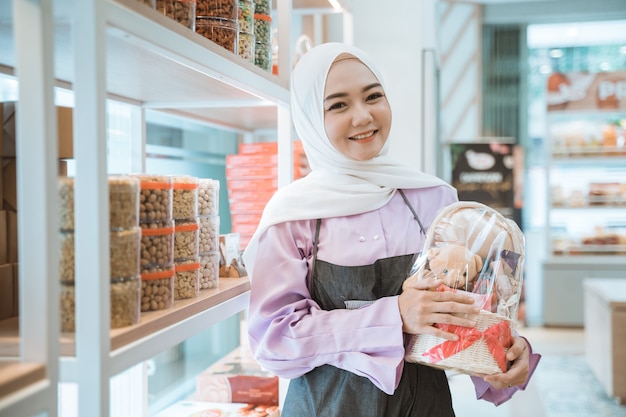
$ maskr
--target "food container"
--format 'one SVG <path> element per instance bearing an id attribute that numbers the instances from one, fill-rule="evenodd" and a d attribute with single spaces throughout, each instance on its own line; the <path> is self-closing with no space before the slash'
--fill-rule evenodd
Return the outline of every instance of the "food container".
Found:
<path id="1" fill-rule="evenodd" d="M 137 227 L 131 229 L 112 231 L 110 233 L 109 245 L 110 249 L 110 275 L 111 279 L 135 277 L 139 275 L 140 270 L 139 265 L 140 243 L 141 229 Z M 60 255 L 59 259 L 60 271 L 60 280 L 64 282 L 70 283 L 75 281 L 75 240 L 73 231 L 59 231 L 60 249 Z"/>
<path id="2" fill-rule="evenodd" d="M 212 252 L 219 250 L 219 238 L 220 216 L 212 216 L 210 217 L 199 217 L 199 237 L 198 250 L 200 254 Z"/>
<path id="3" fill-rule="evenodd" d="M 255 13 L 267 15 L 271 15 L 271 0 L 254 0 L 254 7 Z"/>
<path id="4" fill-rule="evenodd" d="M 238 29 L 240 33 L 254 34 L 254 3 L 250 0 L 238 0 Z"/>
<path id="5" fill-rule="evenodd" d="M 197 217 L 193 219 L 179 219 L 175 220 L 174 247 L 174 260 L 186 259 L 198 256 L 198 252 L 199 222 Z"/>
<path id="6" fill-rule="evenodd" d="M 153 9 L 156 7 L 156 0 L 137 0 L 141 3 Z"/>
<path id="7" fill-rule="evenodd" d="M 174 221 L 171 220 L 163 222 L 141 223 L 141 244 L 140 261 L 141 273 L 148 272 L 155 267 L 161 267 L 173 265 L 174 259 Z"/>
<path id="8" fill-rule="evenodd" d="M 139 178 L 140 182 L 139 218 L 140 222 L 157 222 L 168 221 L 172 219 L 173 184 L 172 176 L 144 174 L 136 174 L 132 176 Z"/>
<path id="9" fill-rule="evenodd" d="M 110 328 L 118 328 L 138 324 L 140 319 L 140 291 L 139 276 L 122 279 L 112 280 L 110 284 Z M 75 286 L 73 282 L 61 282 L 61 289 L 60 310 L 61 320 L 61 332 L 75 332 L 76 300 Z"/>
<path id="10" fill-rule="evenodd" d="M 198 297 L 200 288 L 199 273 L 200 263 L 199 258 L 195 257 L 195 258 L 184 259 L 176 261 L 175 268 L 174 296 L 174 300 Z"/>
<path id="11" fill-rule="evenodd" d="M 255 60 L 254 47 L 255 49 L 254 35 L 240 32 L 238 39 L 238 55 L 245 60 L 253 64 Z"/>
<path id="12" fill-rule="evenodd" d="M 170 264 L 162 267 L 156 266 L 145 269 L 141 276 L 141 312 L 154 311 L 167 309 L 172 307 L 174 303 L 174 279 L 175 273 L 174 264 Z"/>
<path id="13" fill-rule="evenodd" d="M 198 196 L 198 216 L 217 216 L 219 212 L 219 194 L 220 184 L 218 180 L 204 178 L 199 179 Z"/>
<path id="14" fill-rule="evenodd" d="M 140 189 L 141 183 L 138 178 L 129 176 L 110 176 L 108 179 L 109 195 L 110 225 L 111 230 L 129 229 L 134 228 L 139 226 L 139 209 Z"/>
<path id="15" fill-rule="evenodd" d="M 194 218 L 197 216 L 198 194 L 198 179 L 199 178 L 187 175 L 173 176 L 173 219 L 183 219 Z"/>
<path id="16" fill-rule="evenodd" d="M 219 252 L 211 252 L 200 255 L 199 279 L 200 289 L 203 290 L 213 288 L 217 288 L 219 283 L 219 268 L 220 256 Z"/>
<path id="17" fill-rule="evenodd" d="M 207 17 L 198 17 L 196 20 L 196 32 L 206 38 L 233 53 L 237 53 L 238 39 L 237 19 L 227 19 Z"/>
<path id="18" fill-rule="evenodd" d="M 128 176 L 112 176 L 108 178 L 109 196 L 109 225 L 112 230 L 132 228 L 138 226 L 139 206 L 140 181 L 136 178 Z M 59 229 L 66 231 L 74 230 L 74 178 L 68 178 L 64 177 L 58 179 Z"/>
<path id="19" fill-rule="evenodd" d="M 192 30 L 195 30 L 196 9 L 196 0 L 156 0 L 156 9 L 160 12 L 172 19 L 180 23 L 184 26 Z"/>
<path id="20" fill-rule="evenodd" d="M 196 11 L 196 17 L 211 17 L 225 19 L 236 20 L 238 15 L 237 6 L 237 0 L 197 0 Z"/>
<path id="21" fill-rule="evenodd" d="M 254 18 L 254 26 L 255 42 L 267 44 L 271 46 L 272 16 L 256 13 L 255 11 Z"/>
<path id="22" fill-rule="evenodd" d="M 255 60 L 254 62 L 256 66 L 266 71 L 271 72 L 272 68 L 272 55 L 271 44 L 268 44 L 256 42 L 255 45 Z"/>

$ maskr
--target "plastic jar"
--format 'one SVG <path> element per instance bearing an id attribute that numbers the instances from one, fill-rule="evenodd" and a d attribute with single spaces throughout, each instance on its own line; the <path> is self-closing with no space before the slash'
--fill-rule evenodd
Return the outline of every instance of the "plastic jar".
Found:
<path id="1" fill-rule="evenodd" d="M 171 176 L 143 174 L 136 174 L 135 177 L 139 178 L 140 182 L 139 217 L 140 222 L 151 222 L 168 221 L 172 219 L 173 181 Z"/>
<path id="2" fill-rule="evenodd" d="M 193 258 L 178 260 L 175 265 L 174 300 L 192 298 L 198 297 L 200 289 L 199 272 L 200 265 L 198 256 Z"/>
<path id="3" fill-rule="evenodd" d="M 219 234 L 220 220 L 219 216 L 213 216 L 211 217 L 200 217 L 199 222 L 200 226 L 199 231 L 199 253 L 201 254 L 219 251 Z"/>
<path id="4" fill-rule="evenodd" d="M 237 17 L 239 33 L 243 33 L 254 34 L 254 3 L 250 0 L 238 0 L 238 17 Z"/>
<path id="5" fill-rule="evenodd" d="M 175 220 L 174 247 L 174 260 L 185 259 L 199 256 L 198 255 L 198 247 L 199 225 L 198 218 L 192 219 L 179 219 Z"/>
<path id="6" fill-rule="evenodd" d="M 225 19 L 236 20 L 238 15 L 237 6 L 237 0 L 197 0 L 196 11 L 196 17 L 213 17 Z"/>
<path id="7" fill-rule="evenodd" d="M 254 0 L 254 7 L 255 13 L 267 15 L 271 15 L 271 0 Z"/>
<path id="8" fill-rule="evenodd" d="M 140 265 L 142 274 L 154 267 L 162 267 L 172 265 L 174 260 L 174 221 L 171 220 L 163 222 L 141 223 L 141 240 Z"/>
<path id="9" fill-rule="evenodd" d="M 219 269 L 220 255 L 217 251 L 200 255 L 199 282 L 201 290 L 213 288 L 217 288 L 219 283 Z"/>
<path id="10" fill-rule="evenodd" d="M 258 67 L 268 72 L 272 72 L 272 51 L 271 44 L 255 42 L 255 59 L 254 64 Z"/>
<path id="11" fill-rule="evenodd" d="M 197 215 L 198 193 L 198 179 L 199 178 L 187 175 L 173 176 L 173 219 L 180 219 L 195 218 Z"/>
<path id="12" fill-rule="evenodd" d="M 255 42 L 260 43 L 268 44 L 271 46 L 272 19 L 271 17 L 272 16 L 255 13 L 254 16 L 254 26 Z"/>
<path id="13" fill-rule="evenodd" d="M 245 60 L 253 64 L 255 60 L 255 52 L 254 54 L 255 47 L 254 36 L 253 34 L 245 33 L 240 32 L 238 38 L 238 55 Z"/>
<path id="14" fill-rule="evenodd" d="M 196 0 L 156 0 L 156 9 L 166 16 L 180 23 L 184 26 L 192 30 L 195 30 L 196 9 Z"/>
<path id="15" fill-rule="evenodd" d="M 173 294 L 175 269 L 173 264 L 161 267 L 154 267 L 146 269 L 141 275 L 141 312 L 162 310 L 172 307 L 174 302 Z"/>
<path id="16" fill-rule="evenodd" d="M 220 184 L 218 180 L 204 178 L 200 178 L 198 186 L 198 216 L 217 216 L 219 212 L 219 194 Z"/>
<path id="17" fill-rule="evenodd" d="M 207 17 L 198 17 L 196 20 L 196 33 L 197 33 L 210 40 L 233 53 L 237 53 L 238 39 L 237 19 L 227 19 Z"/>
<path id="18" fill-rule="evenodd" d="M 138 324 L 140 319 L 140 291 L 139 276 L 115 280 L 110 282 L 110 328 L 118 328 Z M 61 332 L 74 332 L 76 320 L 76 295 L 74 282 L 62 282 L 61 287 L 60 310 Z"/>
<path id="19" fill-rule="evenodd" d="M 141 183 L 139 179 L 135 177 L 125 176 L 112 176 L 108 178 L 109 194 L 109 204 L 110 226 L 111 230 L 128 229 L 139 226 L 139 209 L 140 187 Z"/>
<path id="20" fill-rule="evenodd" d="M 140 271 L 139 262 L 141 229 L 137 227 L 124 230 L 111 231 L 109 244 L 110 250 L 110 275 L 111 279 L 134 277 L 138 275 Z M 60 252 L 59 257 L 59 273 L 61 281 L 70 283 L 75 281 L 75 235 L 73 231 L 61 231 L 59 234 Z"/>

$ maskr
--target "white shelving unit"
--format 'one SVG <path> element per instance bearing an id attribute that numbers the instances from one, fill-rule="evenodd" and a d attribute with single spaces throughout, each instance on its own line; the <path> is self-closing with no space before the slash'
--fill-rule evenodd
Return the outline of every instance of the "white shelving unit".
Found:
<path id="1" fill-rule="evenodd" d="M 589 143 L 589 139 L 602 140 L 602 126 L 626 117 L 623 111 L 604 111 L 552 112 L 548 116 L 549 132 L 566 132 L 558 137 L 549 137 L 547 175 L 546 245 L 548 252 L 543 263 L 543 320 L 545 325 L 581 327 L 584 323 L 583 292 L 583 281 L 588 278 L 624 278 L 626 269 L 626 178 L 626 147 Z M 621 184 L 622 190 L 611 189 L 608 183 Z M 564 138 L 569 143 L 562 143 Z"/>
<path id="2" fill-rule="evenodd" d="M 0 73 L 7 84 L 18 84 L 18 164 L 20 316 L 0 323 L 0 417 L 57 416 L 58 381 L 75 382 L 79 385 L 78 416 L 103 417 L 109 416 L 109 379 L 118 373 L 245 309 L 249 298 L 248 279 L 221 280 L 219 289 L 204 291 L 198 299 L 177 301 L 173 309 L 142 314 L 141 324 L 109 331 L 109 301 L 108 201 L 106 161 L 106 99 L 111 99 L 240 130 L 277 129 L 279 145 L 279 186 L 291 182 L 291 128 L 287 82 L 289 67 L 285 64 L 280 79 L 260 69 L 135 0 L 16 0 L 0 2 Z M 54 86 L 72 90 L 75 98 L 73 135 L 76 166 L 76 219 L 77 327 L 75 334 L 59 334 L 56 180 L 57 160 Z M 277 2 L 281 36 L 289 37 L 290 0 Z M 281 61 L 291 62 L 287 47 Z"/>

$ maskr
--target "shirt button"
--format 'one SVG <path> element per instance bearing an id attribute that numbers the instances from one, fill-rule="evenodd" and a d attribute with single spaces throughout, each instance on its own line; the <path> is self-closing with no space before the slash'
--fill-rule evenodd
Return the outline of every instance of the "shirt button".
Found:
<path id="1" fill-rule="evenodd" d="M 365 241 L 365 237 L 363 236 L 362 235 L 359 239 L 360 242 L 364 242 Z"/>
<path id="2" fill-rule="evenodd" d="M 373 238 L 374 240 L 378 240 L 379 238 L 379 236 L 378 235 L 374 235 Z"/>

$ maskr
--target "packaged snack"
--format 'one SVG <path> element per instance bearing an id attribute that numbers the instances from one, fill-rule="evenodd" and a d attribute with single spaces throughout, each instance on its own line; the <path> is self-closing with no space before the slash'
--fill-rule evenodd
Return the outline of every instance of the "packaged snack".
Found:
<path id="1" fill-rule="evenodd" d="M 459 335 L 458 341 L 449 341 L 429 334 L 409 335 L 405 359 L 409 362 L 415 362 L 443 369 L 449 369 L 468 374 L 492 374 L 506 371 L 507 365 L 505 355 L 513 340 L 512 334 L 517 322 L 517 312 L 521 295 L 524 263 L 524 236 L 515 222 L 506 218 L 495 210 L 477 202 L 458 202 L 444 208 L 433 221 L 426 234 L 424 250 L 416 256 L 409 278 L 405 281 L 403 288 L 409 287 L 415 280 L 436 277 L 445 281 L 436 291 L 464 292 L 475 298 L 475 304 L 481 308 L 476 327 L 466 327 L 437 323 L 435 327 Z"/>

